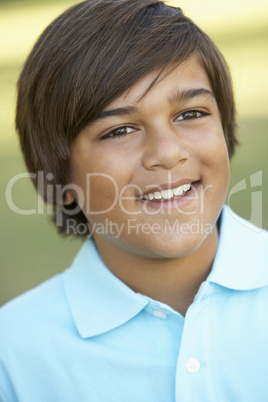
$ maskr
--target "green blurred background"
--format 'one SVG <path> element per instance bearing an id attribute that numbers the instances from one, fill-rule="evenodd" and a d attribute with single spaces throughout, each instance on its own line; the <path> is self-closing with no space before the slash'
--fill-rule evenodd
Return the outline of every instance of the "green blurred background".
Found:
<path id="1" fill-rule="evenodd" d="M 50 21 L 65 9 L 78 1 L 57 0 L 53 1 L 37 1 L 1 0 L 0 5 L 0 53 L 1 57 L 0 72 L 1 91 L 0 96 L 0 183 L 1 189 L 0 212 L 1 216 L 0 237 L 0 305 L 19 294 L 33 287 L 69 266 L 81 243 L 78 239 L 61 239 L 45 214 L 24 216 L 16 214 L 9 209 L 5 197 L 5 191 L 8 181 L 15 175 L 26 171 L 20 152 L 14 128 L 15 84 L 24 61 L 37 37 Z M 232 72 L 237 101 L 240 147 L 231 164 L 231 189 L 242 180 L 246 189 L 237 192 L 231 198 L 229 204 L 238 214 L 260 225 L 264 228 L 268 229 L 268 164 L 267 160 L 268 138 L 268 0 L 245 1 L 241 0 L 227 0 L 220 2 L 213 0 L 182 0 L 169 2 L 178 6 L 212 37 L 227 59 Z M 27 209 L 36 208 L 38 199 L 29 180 L 24 178 L 14 186 L 13 199 L 18 207 Z M 263 207 L 256 216 L 251 215 L 252 191 L 260 191 L 262 195 Z M 262 185 L 250 189 L 250 176 L 257 172 L 262 172 Z"/>

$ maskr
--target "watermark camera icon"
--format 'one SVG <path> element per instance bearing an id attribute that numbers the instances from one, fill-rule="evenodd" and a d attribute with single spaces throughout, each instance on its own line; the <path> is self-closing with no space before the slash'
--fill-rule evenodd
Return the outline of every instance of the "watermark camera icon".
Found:
<path id="1" fill-rule="evenodd" d="M 250 175 L 249 180 L 250 186 L 248 186 L 245 178 L 233 186 L 229 191 L 227 204 L 230 205 L 230 201 L 233 196 L 238 193 L 246 190 L 250 190 L 251 199 L 250 201 L 251 205 L 250 210 L 250 217 L 248 221 L 244 221 L 243 224 L 252 230 L 258 232 L 262 232 L 263 218 L 263 193 L 261 187 L 263 183 L 263 179 L 262 170 Z M 229 208 L 229 212 L 236 218 L 236 215 Z M 256 225 L 258 226 L 253 226 L 253 224 Z"/>

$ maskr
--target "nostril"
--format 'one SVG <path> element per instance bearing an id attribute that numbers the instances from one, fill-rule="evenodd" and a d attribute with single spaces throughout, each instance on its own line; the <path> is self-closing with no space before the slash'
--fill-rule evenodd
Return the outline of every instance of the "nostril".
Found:
<path id="1" fill-rule="evenodd" d="M 157 144 L 157 142 L 149 144 L 147 149 L 144 150 L 143 159 L 143 165 L 148 169 L 160 168 L 159 167 L 167 169 L 173 169 L 177 164 L 186 162 L 189 158 L 189 153 L 185 145 L 175 144 L 174 145 L 174 141 L 170 142 L 167 141 Z"/>

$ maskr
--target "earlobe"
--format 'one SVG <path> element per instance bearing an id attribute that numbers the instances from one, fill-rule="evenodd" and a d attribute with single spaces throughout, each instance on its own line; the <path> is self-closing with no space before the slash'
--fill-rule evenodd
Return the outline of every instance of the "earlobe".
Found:
<path id="1" fill-rule="evenodd" d="M 76 200 L 73 194 L 70 190 L 67 190 L 63 195 L 62 200 L 62 204 L 65 205 L 71 204 Z"/>

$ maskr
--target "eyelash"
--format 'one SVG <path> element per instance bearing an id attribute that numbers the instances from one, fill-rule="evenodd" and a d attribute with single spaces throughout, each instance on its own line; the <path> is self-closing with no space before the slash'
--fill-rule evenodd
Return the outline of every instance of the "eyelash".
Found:
<path id="1" fill-rule="evenodd" d="M 194 109 L 190 109 L 192 110 L 188 110 L 181 113 L 175 118 L 175 122 L 180 121 L 187 121 L 199 119 L 210 115 L 210 113 Z M 99 139 L 103 140 L 111 138 L 120 138 L 126 136 L 135 130 L 135 127 L 128 125 L 124 125 L 126 126 L 121 126 L 117 127 L 106 134 Z M 183 116 L 187 116 L 187 114 L 193 115 L 194 114 L 200 114 L 197 116 L 193 117 L 189 116 L 181 119 L 178 119 Z M 128 129 L 131 129 L 131 131 L 127 133 Z M 119 131 L 124 131 L 120 133 Z"/>
<path id="2" fill-rule="evenodd" d="M 120 126 L 112 130 L 100 138 L 102 140 L 112 138 L 116 138 L 126 136 L 131 133 L 129 132 L 122 132 L 117 134 L 115 133 L 121 131 L 119 130 L 123 130 L 125 131 L 129 129 L 134 130 L 135 130 L 135 128 L 131 126 Z"/>
<path id="3" fill-rule="evenodd" d="M 207 112 L 206 112 L 196 109 L 190 109 L 192 110 L 187 110 L 179 114 L 177 118 L 174 120 L 177 121 L 190 120 L 194 120 L 199 119 L 203 117 L 208 116 L 211 114 Z M 179 120 L 178 118 L 184 115 L 190 114 L 194 114 L 193 113 L 199 114 L 199 116 L 194 117 L 190 117 Z"/>

